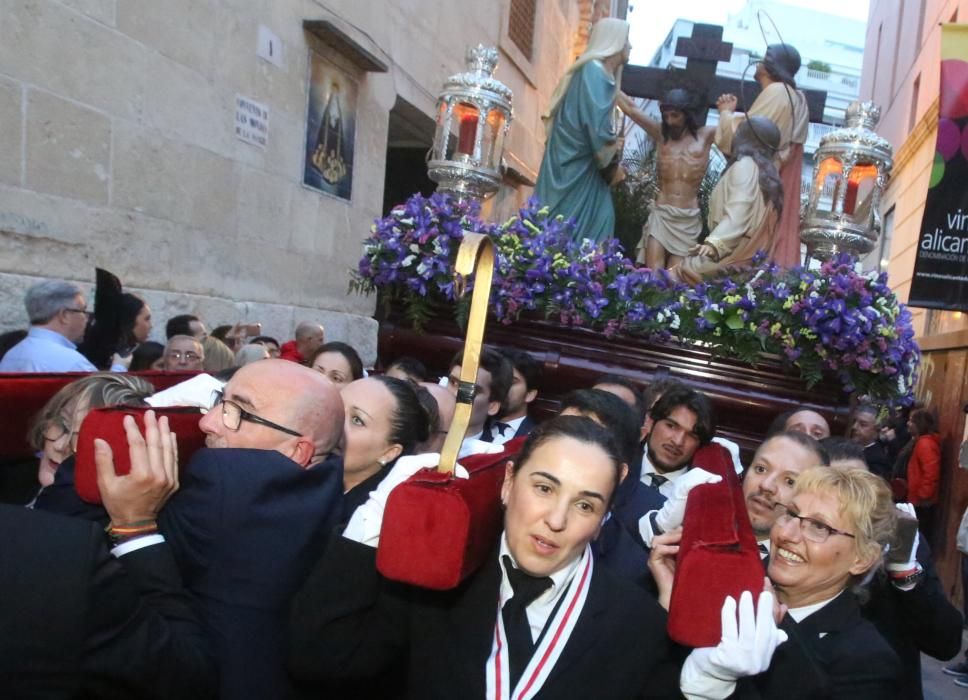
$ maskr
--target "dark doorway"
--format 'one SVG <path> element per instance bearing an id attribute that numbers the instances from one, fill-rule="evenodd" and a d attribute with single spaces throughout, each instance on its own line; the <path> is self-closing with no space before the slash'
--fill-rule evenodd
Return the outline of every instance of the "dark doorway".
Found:
<path id="1" fill-rule="evenodd" d="M 427 175 L 426 156 L 432 145 L 435 131 L 434 120 L 409 103 L 398 97 L 389 117 L 388 136 L 383 208 L 383 214 L 387 215 L 393 207 L 403 202 L 417 191 L 427 197 L 435 191 L 436 185 Z"/>

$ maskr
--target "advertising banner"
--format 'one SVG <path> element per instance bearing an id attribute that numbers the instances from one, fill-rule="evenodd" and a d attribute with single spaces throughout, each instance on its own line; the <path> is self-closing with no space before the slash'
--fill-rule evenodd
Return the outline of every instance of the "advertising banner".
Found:
<path id="1" fill-rule="evenodd" d="M 908 306 L 953 310 L 968 310 L 968 25 L 946 24 L 942 26 L 939 119 L 936 146 L 918 244 Z"/>

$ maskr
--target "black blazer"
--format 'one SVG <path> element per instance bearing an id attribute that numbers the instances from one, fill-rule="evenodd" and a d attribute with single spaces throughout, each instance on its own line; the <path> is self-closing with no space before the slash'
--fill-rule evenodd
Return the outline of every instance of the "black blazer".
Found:
<path id="1" fill-rule="evenodd" d="M 910 591 L 902 591 L 893 586 L 886 577 L 876 577 L 869 587 L 870 599 L 862 608 L 862 615 L 873 624 L 884 639 L 897 654 L 901 661 L 903 677 L 896 697 L 900 700 L 921 700 L 923 696 L 920 657 L 922 652 L 939 660 L 949 660 L 960 652 L 962 637 L 962 615 L 948 600 L 936 571 L 926 539 L 922 537 L 917 553 L 917 559 L 926 573 L 921 582 Z"/>
<path id="2" fill-rule="evenodd" d="M 894 698 L 900 676 L 898 658 L 872 625 L 862 618 L 858 601 L 851 592 L 846 591 L 798 624 L 787 614 L 780 626 L 787 632 L 789 639 L 778 647 L 768 670 L 754 677 L 740 679 L 734 698 L 774 700 L 880 700 Z"/>
<path id="3" fill-rule="evenodd" d="M 887 448 L 880 441 L 877 441 L 864 448 L 864 459 L 868 467 L 869 471 L 889 481 L 893 478 L 893 463 L 889 456 Z"/>
<path id="4" fill-rule="evenodd" d="M 531 419 L 530 415 L 526 415 L 524 419 L 519 426 L 513 437 L 515 438 L 529 435 L 537 426 L 536 422 Z"/>
<path id="5" fill-rule="evenodd" d="M 336 456 L 305 470 L 277 451 L 223 448 L 199 450 L 187 465 L 181 487 L 160 514 L 159 525 L 168 540 L 212 643 L 220 669 L 219 694 L 222 700 L 278 698 L 286 695 L 285 659 L 286 623 L 289 601 L 319 557 L 339 514 L 342 492 L 342 462 Z"/>
<path id="6" fill-rule="evenodd" d="M 651 573 L 648 569 L 649 550 L 644 544 L 639 529 L 639 520 L 649 511 L 661 509 L 666 499 L 658 490 L 641 482 L 630 473 L 617 490 L 610 517 L 602 527 L 599 536 L 593 544 L 598 563 L 602 564 L 621 577 L 642 587 L 655 595 L 656 589 Z"/>
<path id="7" fill-rule="evenodd" d="M 215 668 L 166 544 L 149 545 L 116 559 L 107 550 L 103 531 L 92 523 L 0 504 L 0 601 L 0 695 L 5 698 L 210 698 L 215 689 Z"/>
<path id="8" fill-rule="evenodd" d="M 408 698 L 472 700 L 485 697 L 485 664 L 491 650 L 501 575 L 496 555 L 477 573 L 452 592 L 425 591 L 387 582 L 375 572 L 375 549 L 339 537 L 335 539 L 295 599 L 291 617 L 290 672 L 303 688 L 324 687 L 334 678 L 356 678 L 365 690 L 367 678 L 409 653 Z M 678 670 L 669 663 L 664 613 L 654 600 L 599 566 L 595 568 L 584 610 L 557 664 L 537 697 L 541 699 L 678 697 Z"/>

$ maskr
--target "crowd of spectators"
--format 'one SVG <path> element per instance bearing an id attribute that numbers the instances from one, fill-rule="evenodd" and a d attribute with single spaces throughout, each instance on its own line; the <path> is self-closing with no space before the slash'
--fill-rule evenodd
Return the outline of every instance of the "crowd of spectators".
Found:
<path id="1" fill-rule="evenodd" d="M 151 309 L 131 294 L 107 372 L 80 352 L 91 315 L 78 286 L 45 281 L 27 291 L 28 332 L 5 339 L 0 373 L 86 372 L 54 394 L 30 424 L 36 483 L 28 498 L 0 505 L 5 541 L 0 553 L 0 685 L 3 697 L 268 698 L 302 697 L 567 698 L 922 698 L 920 654 L 951 660 L 960 650 L 963 615 L 947 600 L 922 531 L 931 527 L 938 501 L 941 442 L 935 415 L 925 407 L 897 416 L 862 402 L 853 407 L 845 436 L 833 436 L 828 418 L 807 405 L 794 407 L 763 427 L 764 439 L 745 464 L 738 446 L 718 433 L 714 404 L 702 391 L 671 378 L 643 386 L 623 375 L 607 375 L 560 398 L 558 414 L 540 422 L 533 409 L 542 387 L 542 365 L 527 351 L 485 347 L 474 383 L 462 382 L 463 350 L 436 374 L 417 358 L 397 357 L 368 372 L 357 350 L 312 322 L 299 323 L 288 342 L 261 335 L 259 324 L 214 327 L 192 314 L 166 320 L 166 344 L 150 342 Z M 468 426 L 461 438 L 459 461 L 490 455 L 507 463 L 500 495 L 504 526 L 490 558 L 454 591 L 427 591 L 381 578 L 376 563 L 390 493 L 423 467 L 434 466 L 459 409 Z M 690 648 L 671 642 L 666 631 L 691 492 L 736 475 L 765 585 L 722 604 L 719 644 Z M 141 409 L 141 422 L 124 417 L 122 444 L 93 436 L 100 504 L 83 501 L 76 490 L 81 426 L 95 409 L 118 405 Z M 205 446 L 180 463 L 177 438 L 164 411 L 170 406 L 194 407 Z M 157 393 L 152 378 L 185 372 L 184 381 Z M 947 667 L 956 682 L 968 685 L 968 661 Z M 115 470 L 122 450 L 129 472 Z"/>

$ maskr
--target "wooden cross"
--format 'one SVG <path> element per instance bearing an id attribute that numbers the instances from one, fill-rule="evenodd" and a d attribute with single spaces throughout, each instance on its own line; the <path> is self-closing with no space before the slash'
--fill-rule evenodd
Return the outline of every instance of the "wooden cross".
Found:
<path id="1" fill-rule="evenodd" d="M 721 77 L 716 75 L 717 62 L 729 61 L 732 53 L 732 43 L 722 42 L 723 28 L 717 25 L 703 24 L 694 24 L 691 36 L 678 38 L 675 55 L 686 58 L 686 68 L 672 73 L 665 68 L 628 65 L 623 69 L 622 90 L 632 97 L 651 99 L 659 99 L 672 87 L 683 87 L 689 91 L 698 106 L 704 104 L 708 108 L 715 108 L 716 99 L 723 93 L 732 93 L 738 97 L 737 111 L 745 111 L 761 91 L 760 85 L 755 81 Z M 823 113 L 827 92 L 818 90 L 803 90 L 807 100 L 811 122 L 823 122 Z M 707 109 L 696 109 L 694 115 L 699 126 L 706 125 Z"/>

